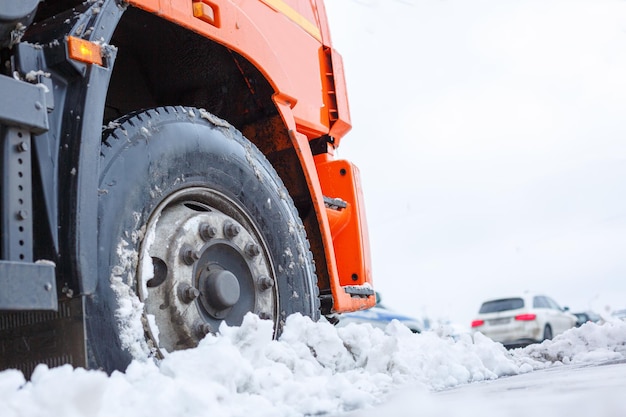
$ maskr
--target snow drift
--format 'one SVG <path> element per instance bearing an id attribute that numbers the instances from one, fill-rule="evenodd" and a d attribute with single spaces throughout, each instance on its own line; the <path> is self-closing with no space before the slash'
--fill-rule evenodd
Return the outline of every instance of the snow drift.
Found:
<path id="1" fill-rule="evenodd" d="M 384 331 L 365 325 L 351 325 L 337 329 L 327 322 L 315 323 L 305 317 L 294 315 L 288 318 L 284 332 L 279 340 L 272 340 L 272 324 L 249 314 L 240 327 L 222 326 L 218 336 L 208 335 L 197 348 L 170 354 L 158 364 L 151 360 L 133 362 L 124 374 L 117 372 L 109 376 L 104 373 L 65 366 L 53 369 L 40 365 L 28 382 L 18 370 L 0 372 L 0 415 L 4 417 L 23 416 L 227 416 L 294 416 L 335 414 L 380 404 L 391 392 L 407 386 L 421 386 L 425 392 L 571 363 L 592 363 L 626 358 L 626 322 L 616 321 L 599 326 L 591 323 L 567 332 L 551 341 L 511 351 L 479 334 L 465 334 L 454 339 L 434 332 L 415 334 L 398 322 L 391 322 Z"/>

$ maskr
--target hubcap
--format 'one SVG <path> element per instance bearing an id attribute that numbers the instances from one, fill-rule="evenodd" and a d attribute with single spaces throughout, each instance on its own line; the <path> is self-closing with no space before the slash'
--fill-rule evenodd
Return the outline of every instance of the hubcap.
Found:
<path id="1" fill-rule="evenodd" d="M 138 294 L 145 307 L 146 322 L 146 333 L 157 350 L 171 351 L 193 347 L 209 332 L 216 332 L 222 322 L 232 325 L 240 325 L 246 313 L 253 312 L 264 318 L 275 320 L 278 307 L 273 269 L 267 246 L 245 210 L 233 200 L 213 190 L 195 187 L 179 191 L 171 196 L 156 209 L 148 222 L 146 235 L 141 246 L 138 279 Z"/>
<path id="2" fill-rule="evenodd" d="M 202 299 L 208 306 L 221 310 L 227 309 L 235 305 L 239 299 L 240 295 L 240 287 L 236 276 L 229 271 L 223 270 L 215 270 L 211 271 L 209 267 L 206 273 L 201 274 L 201 280 L 204 278 L 204 286 L 201 281 L 200 288 L 205 288 L 205 295 Z"/>

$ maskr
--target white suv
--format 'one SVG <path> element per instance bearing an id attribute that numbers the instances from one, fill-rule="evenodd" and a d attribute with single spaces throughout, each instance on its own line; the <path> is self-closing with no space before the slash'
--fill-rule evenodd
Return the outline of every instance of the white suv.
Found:
<path id="1" fill-rule="evenodd" d="M 495 341 L 500 342 L 507 347 L 519 347 L 549 339 L 575 326 L 576 322 L 576 317 L 568 312 L 568 307 L 562 308 L 553 300 L 547 296 L 525 293 L 521 296 L 489 300 L 481 305 L 478 316 L 471 324 L 473 332 L 480 332 Z"/>

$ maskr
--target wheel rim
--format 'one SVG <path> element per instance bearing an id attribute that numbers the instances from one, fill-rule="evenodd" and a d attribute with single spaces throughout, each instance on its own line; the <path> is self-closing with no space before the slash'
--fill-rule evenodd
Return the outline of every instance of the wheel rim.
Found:
<path id="1" fill-rule="evenodd" d="M 278 300 L 274 270 L 267 245 L 250 217 L 240 204 L 220 192 L 205 187 L 192 187 L 175 192 L 157 207 L 150 217 L 140 249 L 137 285 L 139 298 L 144 304 L 145 326 L 148 340 L 162 357 L 163 352 L 195 347 L 206 334 L 217 332 L 220 324 L 239 325 L 247 312 L 254 312 L 264 319 L 276 320 L 278 308 Z"/>

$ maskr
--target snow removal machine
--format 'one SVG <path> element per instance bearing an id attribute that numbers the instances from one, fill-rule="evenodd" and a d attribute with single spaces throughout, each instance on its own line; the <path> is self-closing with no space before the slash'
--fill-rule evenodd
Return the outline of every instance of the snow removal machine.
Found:
<path id="1" fill-rule="evenodd" d="M 311 317 L 364 309 L 375 305 L 363 200 L 358 171 L 352 163 L 335 157 L 335 151 L 351 125 L 341 56 L 332 48 L 324 3 L 319 0 L 0 0 L 0 136 L 1 142 L 0 369 L 18 368 L 28 376 L 39 363 L 52 367 L 66 364 L 108 371 L 124 370 L 133 358 L 158 358 L 172 351 L 195 347 L 206 334 L 219 332 L 220 324 L 239 325 L 248 312 L 273 322 L 276 337 L 289 314 L 298 313 Z"/>

